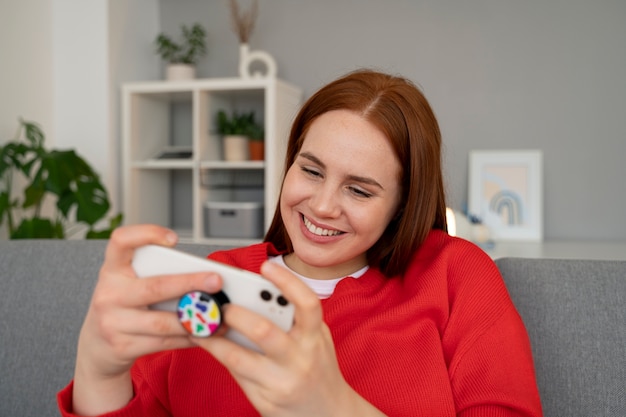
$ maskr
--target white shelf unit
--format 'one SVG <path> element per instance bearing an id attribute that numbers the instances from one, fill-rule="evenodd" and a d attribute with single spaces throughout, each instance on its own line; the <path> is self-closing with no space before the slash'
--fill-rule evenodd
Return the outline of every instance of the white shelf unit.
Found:
<path id="1" fill-rule="evenodd" d="M 291 124 L 302 101 L 302 90 L 276 78 L 245 79 L 239 78 L 219 78 L 184 81 L 142 82 L 123 84 L 122 90 L 123 208 L 126 224 L 154 223 L 173 228 L 178 232 L 182 241 L 229 245 L 246 244 L 259 239 L 236 239 L 205 236 L 204 206 L 207 201 L 242 201 L 248 197 L 264 204 L 264 230 L 269 227 L 278 197 L 286 144 Z M 254 110 L 257 121 L 262 121 L 265 131 L 265 159 L 261 161 L 226 162 L 222 158 L 222 138 L 217 133 L 215 125 L 216 115 L 219 110 L 243 112 Z M 162 158 L 158 157 L 168 151 L 186 151 L 185 156 Z M 238 189 L 242 183 L 253 188 L 244 198 Z"/>

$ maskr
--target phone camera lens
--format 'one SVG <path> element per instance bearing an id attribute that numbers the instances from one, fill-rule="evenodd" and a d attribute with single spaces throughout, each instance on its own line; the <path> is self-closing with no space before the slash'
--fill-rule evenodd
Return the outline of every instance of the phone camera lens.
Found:
<path id="1" fill-rule="evenodd" d="M 281 295 L 280 294 L 277 298 L 277 303 L 281 306 L 285 306 L 289 303 L 286 298 L 285 298 Z"/>
<path id="2" fill-rule="evenodd" d="M 269 291 L 265 290 L 264 290 L 262 291 L 261 291 L 260 295 L 263 300 L 268 301 L 272 299 L 272 295 Z"/>

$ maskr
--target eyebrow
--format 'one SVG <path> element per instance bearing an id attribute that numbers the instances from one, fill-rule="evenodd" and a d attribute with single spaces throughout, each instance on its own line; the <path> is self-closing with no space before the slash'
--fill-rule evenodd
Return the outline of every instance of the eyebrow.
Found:
<path id="1" fill-rule="evenodd" d="M 365 184 L 371 185 L 379 188 L 384 190 L 384 187 L 378 182 L 374 179 L 370 177 L 366 177 L 354 175 L 348 175 L 348 179 Z M 308 152 L 300 152 L 299 156 L 309 160 L 325 169 L 326 165 L 318 158 L 314 155 Z"/>

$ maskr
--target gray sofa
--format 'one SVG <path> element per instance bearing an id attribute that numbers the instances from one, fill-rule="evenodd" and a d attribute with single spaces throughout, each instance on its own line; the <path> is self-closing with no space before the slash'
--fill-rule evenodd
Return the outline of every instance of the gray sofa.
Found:
<path id="1" fill-rule="evenodd" d="M 626 261 L 543 260 L 506 258 L 497 261 L 514 301 L 528 328 L 535 358 L 538 383 L 546 416 L 626 416 L 626 333 L 625 329 Z M 0 416 L 57 416 L 55 394 L 72 378 L 76 340 L 104 254 L 105 241 L 0 241 Z M 217 248 L 208 245 L 179 245 L 179 249 L 204 256 Z"/>

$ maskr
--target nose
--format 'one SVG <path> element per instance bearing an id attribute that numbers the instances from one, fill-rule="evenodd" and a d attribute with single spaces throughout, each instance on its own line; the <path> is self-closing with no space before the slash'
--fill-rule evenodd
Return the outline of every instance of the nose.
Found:
<path id="1" fill-rule="evenodd" d="M 309 205 L 313 213 L 320 218 L 335 218 L 341 213 L 341 207 L 338 193 L 335 187 L 328 183 L 324 183 L 319 185 L 309 199 Z"/>

